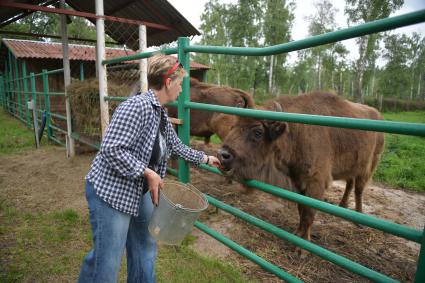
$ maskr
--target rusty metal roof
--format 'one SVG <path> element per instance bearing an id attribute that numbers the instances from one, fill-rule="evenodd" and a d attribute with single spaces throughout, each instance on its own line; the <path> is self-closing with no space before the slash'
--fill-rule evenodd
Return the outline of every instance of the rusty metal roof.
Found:
<path id="1" fill-rule="evenodd" d="M 166 0 L 127 0 L 123 1 L 111 0 L 103 0 L 104 4 L 104 15 L 111 16 L 134 20 L 144 21 L 173 27 L 169 30 L 163 30 L 147 27 L 147 46 L 157 46 L 175 41 L 179 37 L 183 36 L 187 37 L 200 35 L 200 32 L 188 21 Z M 129 39 L 129 35 L 138 35 L 138 26 L 133 24 L 126 24 L 105 20 L 105 33 L 107 34 L 117 42 L 121 44 L 125 43 L 128 47 L 134 50 L 138 50 L 138 36 L 133 36 Z M 24 16 L 29 15 L 31 11 L 13 8 L 2 8 L 0 11 L 0 27 L 9 24 Z M 95 13 L 95 1 L 79 0 L 66 0 L 67 4 L 77 11 L 91 13 Z M 44 6 L 57 4 L 58 0 L 52 0 L 48 1 L 44 0 L 12 0 L 11 2 Z M 87 19 L 93 22 L 93 19 Z"/>
<path id="2" fill-rule="evenodd" d="M 62 43 L 52 42 L 46 42 L 26 40 L 8 39 L 2 39 L 2 43 L 9 49 L 16 58 L 28 58 L 51 59 L 58 59 L 62 60 L 63 56 L 62 51 Z M 69 44 L 69 56 L 70 60 L 91 61 L 96 61 L 96 52 L 94 46 L 87 45 Z M 136 52 L 127 49 L 106 47 L 106 58 L 108 59 L 136 54 Z M 208 66 L 192 61 L 190 65 L 190 69 L 211 69 Z"/>

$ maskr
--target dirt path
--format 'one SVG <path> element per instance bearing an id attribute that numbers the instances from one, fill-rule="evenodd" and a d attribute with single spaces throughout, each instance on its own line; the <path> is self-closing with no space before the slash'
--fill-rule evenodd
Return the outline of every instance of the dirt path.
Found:
<path id="1" fill-rule="evenodd" d="M 9 201 L 22 210 L 35 211 L 47 211 L 71 208 L 85 215 L 87 210 L 83 192 L 84 176 L 87 172 L 94 154 L 78 156 L 73 159 L 66 159 L 64 148 L 49 148 L 35 151 L 28 151 L 20 154 L 0 157 L 0 198 Z M 313 228 L 313 242 L 403 282 L 411 282 L 414 277 L 419 247 L 417 244 L 367 228 L 360 228 L 347 221 L 319 212 Z M 314 256 L 309 256 L 307 260 L 300 260 L 293 251 L 294 247 L 289 243 L 229 215 L 210 206 L 207 212 L 202 214 L 201 221 L 274 264 L 307 282 L 366 282 L 368 281 Z M 197 169 L 192 169 L 192 183 L 203 192 L 290 232 L 294 230 L 298 223 L 297 209 L 295 205 L 259 191 L 249 194 L 237 183 L 228 184 L 222 177 Z M 425 222 L 425 195 L 371 185 L 365 190 L 364 209 L 366 213 L 399 223 L 422 229 Z M 259 282 L 280 282 L 276 278 L 203 233 L 195 229 L 192 233 L 198 238 L 193 247 L 201 253 L 221 258 L 243 268 L 249 277 Z M 326 201 L 337 204 L 342 196 L 344 184 L 335 182 L 333 188 L 326 193 Z M 196 145 L 213 153 L 216 148 L 206 148 L 201 144 Z M 350 207 L 354 206 L 351 196 Z"/>

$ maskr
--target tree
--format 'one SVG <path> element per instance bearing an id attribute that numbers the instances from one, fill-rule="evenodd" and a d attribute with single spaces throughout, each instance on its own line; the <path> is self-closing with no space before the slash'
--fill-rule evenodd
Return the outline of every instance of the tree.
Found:
<path id="1" fill-rule="evenodd" d="M 388 17 L 393 12 L 400 8 L 403 4 L 405 0 L 346 0 L 345 14 L 348 16 L 348 24 L 358 24 L 372 21 Z M 357 40 L 359 47 L 359 57 L 356 62 L 356 76 L 354 84 L 354 100 L 358 102 L 363 101 L 363 80 L 365 71 L 368 66 L 374 66 L 374 62 L 373 55 L 375 51 L 376 45 L 379 35 L 375 34 L 359 37 Z"/>
<path id="2" fill-rule="evenodd" d="M 295 8 L 295 4 L 293 2 L 289 2 L 285 0 L 267 0 L 265 3 L 265 10 L 263 26 L 264 34 L 264 42 L 265 46 L 270 46 L 289 42 L 291 38 L 291 29 L 294 18 L 293 12 Z M 269 56 L 269 66 L 268 91 L 272 92 L 275 85 L 275 78 L 283 78 L 283 65 L 285 64 L 287 55 L 285 54 L 280 54 L 278 55 L 273 55 Z M 280 66 L 281 67 L 276 70 L 276 66 Z"/>
<path id="3" fill-rule="evenodd" d="M 384 38 L 385 48 L 383 55 L 383 58 L 388 61 L 384 68 L 381 80 L 381 84 L 380 87 L 381 91 L 385 97 L 395 97 L 405 99 L 409 97 L 410 90 L 408 87 L 410 84 L 410 75 L 408 62 L 411 55 L 410 42 L 410 38 L 404 34 L 402 35 L 390 35 Z"/>
<path id="4" fill-rule="evenodd" d="M 227 5 L 221 4 L 216 0 L 213 0 L 206 3 L 203 14 L 201 16 L 202 23 L 200 29 L 202 32 L 202 37 L 200 44 L 206 45 L 223 46 L 229 46 L 227 22 L 228 14 Z M 209 81 L 219 84 L 229 84 L 228 79 L 229 60 L 227 60 L 226 55 L 198 54 L 200 55 L 195 56 L 195 60 L 213 67 L 208 76 Z"/>
<path id="5" fill-rule="evenodd" d="M 308 17 L 309 25 L 308 29 L 310 37 L 313 36 L 329 32 L 336 28 L 335 18 L 335 14 L 337 11 L 332 5 L 329 0 L 322 0 L 315 3 L 316 9 L 316 13 Z M 315 61 L 316 71 L 315 89 L 322 89 L 322 83 L 321 78 L 322 72 L 323 58 L 325 54 L 329 49 L 333 45 L 320 45 L 322 46 L 315 47 L 311 49 L 311 53 Z"/>

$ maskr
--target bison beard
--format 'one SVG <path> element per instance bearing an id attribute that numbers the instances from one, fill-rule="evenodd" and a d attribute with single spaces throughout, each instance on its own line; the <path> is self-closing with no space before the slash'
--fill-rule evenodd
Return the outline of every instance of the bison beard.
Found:
<path id="1" fill-rule="evenodd" d="M 325 191 L 333 180 L 345 180 L 347 184 L 340 206 L 347 207 L 349 193 L 355 188 L 356 211 L 362 212 L 362 193 L 377 166 L 384 148 L 384 134 L 366 131 L 346 129 L 253 119 L 254 118 L 238 117 L 233 127 L 225 139 L 223 145 L 218 154 L 224 174 L 240 180 L 247 179 L 254 179 L 280 187 L 292 189 L 306 196 L 321 200 Z M 330 93 L 317 92 L 293 97 L 282 97 L 275 101 L 270 102 L 264 109 L 268 110 L 320 115 L 382 120 L 381 114 L 375 109 L 361 104 L 350 102 Z M 299 225 L 295 233 L 306 240 L 311 240 L 311 229 L 315 214 L 315 210 L 309 207 L 298 205 L 300 220 Z"/>

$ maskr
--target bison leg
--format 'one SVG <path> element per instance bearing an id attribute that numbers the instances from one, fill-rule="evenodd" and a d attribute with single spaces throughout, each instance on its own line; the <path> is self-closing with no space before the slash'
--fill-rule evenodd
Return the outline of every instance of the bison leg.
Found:
<path id="1" fill-rule="evenodd" d="M 316 210 L 306 206 L 298 205 L 298 209 L 300 216 L 300 222 L 295 234 L 309 241 L 311 240 L 311 230 L 313 222 L 316 214 Z M 325 185 L 320 185 L 318 181 L 318 183 L 312 186 L 307 186 L 305 195 L 315 199 L 322 200 L 324 195 Z M 301 257 L 305 257 L 307 253 L 306 251 L 301 249 L 297 247 L 296 251 L 299 253 Z"/>
<path id="2" fill-rule="evenodd" d="M 365 188 L 369 178 L 359 177 L 357 177 L 355 183 L 355 201 L 356 211 L 358 212 L 362 212 L 362 196 L 364 189 Z"/>
<path id="3" fill-rule="evenodd" d="M 204 144 L 208 146 L 210 143 L 210 136 L 206 137 L 204 137 Z"/>
<path id="4" fill-rule="evenodd" d="M 347 181 L 345 191 L 343 196 L 340 202 L 339 206 L 342 207 L 347 208 L 348 206 L 348 200 L 352 190 L 354 186 L 354 179 L 351 179 Z"/>

